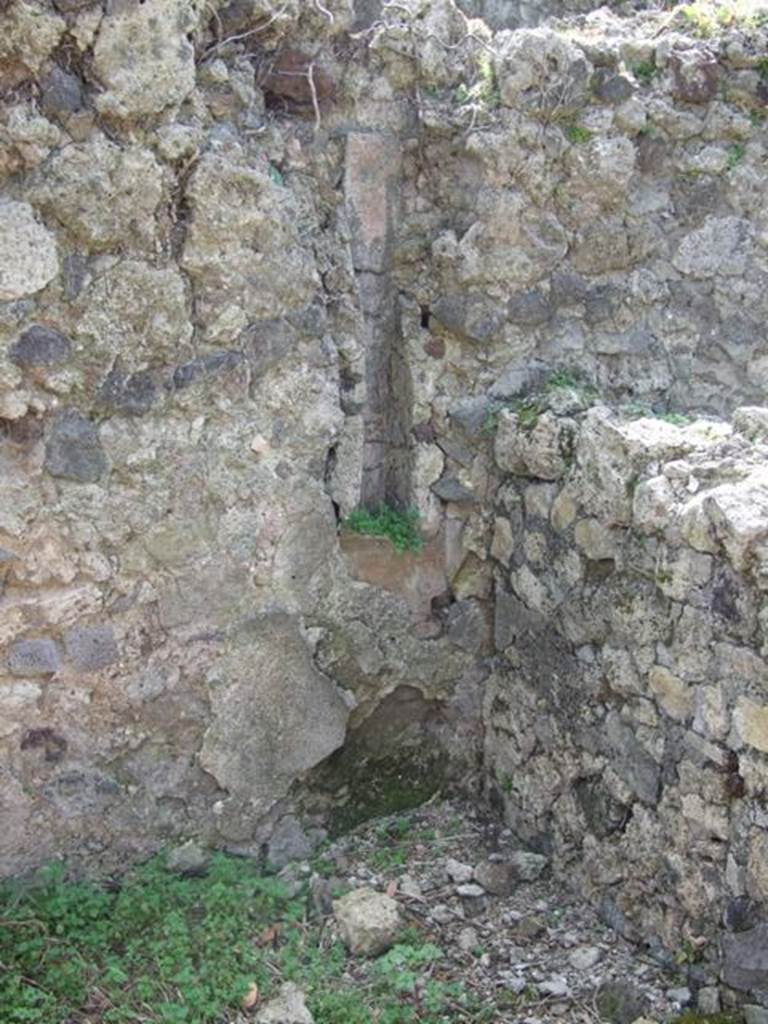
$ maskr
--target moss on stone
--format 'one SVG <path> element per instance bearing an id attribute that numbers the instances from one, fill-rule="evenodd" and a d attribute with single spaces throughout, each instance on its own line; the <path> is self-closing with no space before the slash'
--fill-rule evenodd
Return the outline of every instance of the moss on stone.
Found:
<path id="1" fill-rule="evenodd" d="M 329 833 L 333 837 L 346 833 L 368 820 L 393 814 L 420 806 L 440 789 L 445 775 L 445 758 L 434 753 L 427 757 L 406 751 L 378 759 L 353 763 L 351 758 L 342 756 L 335 765 L 328 764 L 327 770 L 333 773 L 338 790 L 348 789 L 347 798 L 336 806 L 330 816 Z"/>

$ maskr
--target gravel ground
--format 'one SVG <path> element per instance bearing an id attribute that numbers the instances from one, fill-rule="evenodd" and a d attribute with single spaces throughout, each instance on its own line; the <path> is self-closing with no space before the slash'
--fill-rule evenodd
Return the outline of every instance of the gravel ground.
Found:
<path id="1" fill-rule="evenodd" d="M 497 1023 L 534 1024 L 594 1024 L 605 1019 L 630 1024 L 641 1017 L 651 1021 L 674 1021 L 690 1000 L 683 972 L 666 969 L 634 948 L 600 921 L 592 908 L 551 877 L 543 859 L 524 855 L 510 877 L 509 864 L 520 860 L 518 847 L 510 833 L 493 826 L 471 807 L 445 802 L 367 824 L 333 843 L 324 851 L 311 885 L 316 912 L 330 915 L 334 893 L 364 887 L 387 893 L 398 901 L 405 919 L 446 953 L 440 964 L 441 977 L 460 981 L 497 1007 Z M 308 865 L 290 865 L 282 874 L 298 879 L 312 870 Z M 530 881 L 518 880 L 521 874 L 538 877 Z M 505 893 L 493 895 L 488 887 Z"/>

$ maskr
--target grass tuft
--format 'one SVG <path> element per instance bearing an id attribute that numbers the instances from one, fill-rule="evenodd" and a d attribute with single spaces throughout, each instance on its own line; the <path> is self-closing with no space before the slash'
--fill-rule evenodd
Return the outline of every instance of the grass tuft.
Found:
<path id="1" fill-rule="evenodd" d="M 421 552 L 424 545 L 424 540 L 419 528 L 420 514 L 416 509 L 399 510 L 383 504 L 374 509 L 359 508 L 351 512 L 341 525 L 348 531 L 363 535 L 388 538 L 397 551 Z"/>

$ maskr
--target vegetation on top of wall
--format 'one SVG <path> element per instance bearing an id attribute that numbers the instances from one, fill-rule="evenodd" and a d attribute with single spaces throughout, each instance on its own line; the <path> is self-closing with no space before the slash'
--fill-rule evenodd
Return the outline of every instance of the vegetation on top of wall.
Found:
<path id="1" fill-rule="evenodd" d="M 593 136 L 591 131 L 582 125 L 574 122 L 565 125 L 565 133 L 569 141 L 573 144 L 583 144 L 590 141 Z"/>
<path id="2" fill-rule="evenodd" d="M 566 393 L 582 408 L 586 409 L 593 405 L 598 397 L 598 391 L 591 382 L 569 369 L 560 369 L 550 375 L 541 388 L 525 396 L 516 399 L 494 402 L 490 406 L 483 422 L 482 429 L 485 434 L 493 434 L 498 426 L 499 413 L 506 408 L 517 414 L 521 429 L 532 430 L 536 425 L 542 413 L 555 404 L 556 399 Z"/>
<path id="3" fill-rule="evenodd" d="M 386 504 L 382 504 L 373 509 L 358 508 L 350 513 L 342 523 L 342 529 L 362 535 L 387 538 L 397 550 L 402 552 L 409 551 L 417 553 L 423 549 L 424 539 L 419 528 L 420 514 L 416 509 L 399 510 Z"/>
<path id="4" fill-rule="evenodd" d="M 645 86 L 649 86 L 658 71 L 654 58 L 636 63 L 631 66 L 631 70 L 634 76 L 639 82 Z"/>
<path id="5" fill-rule="evenodd" d="M 477 59 L 478 76 L 475 82 L 471 85 L 462 82 L 455 91 L 455 100 L 460 106 L 469 105 L 481 110 L 488 111 L 494 110 L 500 106 L 501 97 L 495 72 L 490 56 L 486 53 L 481 53 Z"/>
<path id="6" fill-rule="evenodd" d="M 693 0 L 693 2 L 681 6 L 677 9 L 682 19 L 682 26 L 699 38 L 710 38 L 727 28 L 738 26 L 743 28 L 758 27 L 766 22 L 766 12 L 762 10 L 755 10 L 755 5 L 749 0 L 726 0 L 726 2 L 715 2 L 715 0 Z"/>

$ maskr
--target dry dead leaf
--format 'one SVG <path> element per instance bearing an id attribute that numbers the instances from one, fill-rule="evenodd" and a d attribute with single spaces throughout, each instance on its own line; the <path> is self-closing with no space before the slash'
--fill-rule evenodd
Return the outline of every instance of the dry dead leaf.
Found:
<path id="1" fill-rule="evenodd" d="M 257 1003 L 259 999 L 259 986 L 254 982 L 250 987 L 242 1002 L 242 1007 L 247 1010 L 253 1008 Z"/>
<path id="2" fill-rule="evenodd" d="M 261 946 L 274 945 L 282 932 L 282 924 L 278 923 L 266 928 L 261 932 L 256 940 L 256 945 Z"/>

